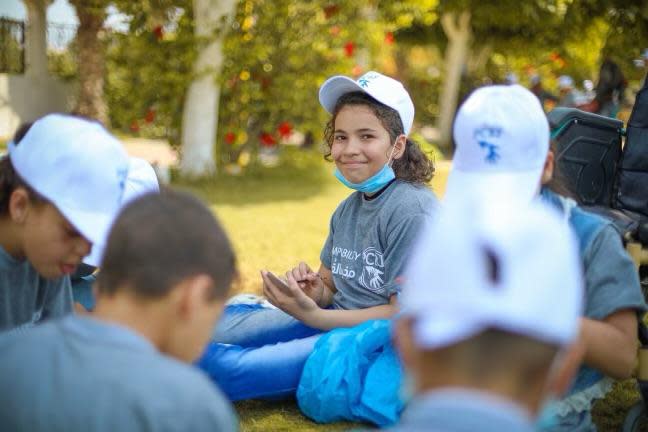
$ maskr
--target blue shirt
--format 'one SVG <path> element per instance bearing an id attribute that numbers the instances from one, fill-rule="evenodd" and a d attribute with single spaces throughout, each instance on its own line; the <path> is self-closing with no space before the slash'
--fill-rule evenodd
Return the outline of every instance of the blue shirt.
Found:
<path id="1" fill-rule="evenodd" d="M 28 260 L 17 260 L 0 247 L 0 331 L 9 330 L 17 331 L 31 327 L 40 322 L 47 319 L 56 318 L 72 313 L 73 305 L 70 279 L 68 275 L 55 279 L 46 279 L 40 276 Z"/>
<path id="2" fill-rule="evenodd" d="M 238 429 L 237 422 L 229 403 L 205 375 L 197 369 L 158 352 L 150 342 L 128 328 L 90 318 L 71 316 L 37 326 L 20 333 L 10 332 L 0 336 L 0 424 L 3 430 L 39 432 L 44 431 L 232 431 Z"/>
<path id="3" fill-rule="evenodd" d="M 458 388 L 447 388 L 433 391 L 415 397 L 410 403 L 404 412 L 398 426 L 389 430 L 393 432 L 416 432 L 420 431 L 437 432 L 534 432 L 534 423 L 529 412 L 513 402 L 488 393 Z"/>
<path id="4" fill-rule="evenodd" d="M 637 269 L 623 246 L 620 235 L 611 221 L 582 209 L 573 200 L 563 197 L 544 188 L 541 195 L 543 200 L 555 206 L 567 219 L 578 238 L 585 282 L 584 317 L 596 320 L 602 320 L 618 311 L 628 309 L 642 313 L 646 311 L 646 305 L 641 289 Z M 561 422 L 551 431 L 574 430 L 594 430 L 589 413 L 593 400 L 604 397 L 612 383 L 599 371 L 586 365 L 582 365 L 567 396 L 555 404 Z"/>

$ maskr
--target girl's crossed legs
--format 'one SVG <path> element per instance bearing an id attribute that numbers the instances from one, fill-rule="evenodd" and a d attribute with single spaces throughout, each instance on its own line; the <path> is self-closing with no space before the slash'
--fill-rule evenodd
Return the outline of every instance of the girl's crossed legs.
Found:
<path id="1" fill-rule="evenodd" d="M 196 364 L 206 371 L 232 401 L 257 398 L 279 398 L 291 396 L 296 392 L 304 365 L 322 331 L 307 326 L 281 310 L 258 304 L 235 304 L 226 306 L 223 316 L 216 327 L 212 341 Z"/>

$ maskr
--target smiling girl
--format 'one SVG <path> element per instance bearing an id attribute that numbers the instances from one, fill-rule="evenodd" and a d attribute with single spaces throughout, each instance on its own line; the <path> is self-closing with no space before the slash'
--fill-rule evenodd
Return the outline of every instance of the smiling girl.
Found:
<path id="1" fill-rule="evenodd" d="M 231 305 L 227 307 L 214 339 L 199 362 L 232 400 L 285 396 L 294 393 L 304 364 L 320 334 L 333 328 L 353 326 L 371 319 L 391 317 L 395 312 L 396 297 L 401 288 L 397 277 L 402 274 L 413 240 L 436 206 L 436 198 L 427 185 L 434 172 L 433 164 L 414 142 L 407 138 L 413 123 L 414 107 L 409 95 L 400 82 L 376 72 L 368 72 L 356 81 L 343 76 L 332 77 L 321 86 L 319 95 L 320 103 L 332 116 L 325 131 L 328 148 L 326 158 L 336 163 L 335 177 L 355 191 L 338 206 L 331 219 L 329 233 L 320 256 L 321 263 L 317 272 L 303 261 L 285 274 L 286 285 L 272 282 L 266 271 L 262 271 L 265 295 L 275 308 L 253 304 Z"/>

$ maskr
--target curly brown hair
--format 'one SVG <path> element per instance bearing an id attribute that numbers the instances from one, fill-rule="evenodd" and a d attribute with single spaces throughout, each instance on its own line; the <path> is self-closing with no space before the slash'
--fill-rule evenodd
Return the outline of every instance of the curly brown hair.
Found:
<path id="1" fill-rule="evenodd" d="M 331 148 L 333 143 L 336 117 L 344 106 L 351 105 L 360 105 L 369 107 L 389 134 L 392 142 L 405 133 L 402 121 L 397 111 L 379 102 L 364 92 L 351 92 L 345 94 L 338 99 L 331 117 L 327 123 L 324 132 L 327 149 L 324 157 L 327 161 L 331 161 Z M 396 178 L 412 183 L 425 184 L 431 180 L 435 171 L 434 163 L 421 149 L 418 144 L 408 138 L 406 142 L 406 147 L 402 156 L 394 160 L 392 165 Z"/>

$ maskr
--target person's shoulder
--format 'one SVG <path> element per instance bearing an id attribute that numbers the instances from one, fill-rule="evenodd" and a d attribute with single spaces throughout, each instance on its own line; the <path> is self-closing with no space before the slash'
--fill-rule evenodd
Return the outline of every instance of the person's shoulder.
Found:
<path id="1" fill-rule="evenodd" d="M 347 210 L 358 206 L 362 203 L 362 192 L 355 191 L 350 194 L 343 200 L 339 203 L 332 215 L 332 220 L 336 220 L 342 216 Z"/>
<path id="2" fill-rule="evenodd" d="M 617 237 L 620 241 L 620 233 L 614 227 L 613 222 L 606 218 L 585 209 L 579 206 L 577 206 L 572 209 L 570 216 L 570 223 L 577 235 L 581 250 L 585 250 L 592 242 L 596 238 L 604 238 Z"/>
<path id="3" fill-rule="evenodd" d="M 52 320 L 38 325 L 22 326 L 0 332 L 0 350 L 4 353 L 23 351 L 42 351 L 48 349 L 50 345 L 59 343 L 60 339 L 57 335 L 60 333 L 59 324 L 59 320 Z M 2 355 L 4 359 L 8 356 Z"/>
<path id="4" fill-rule="evenodd" d="M 438 207 L 439 202 L 435 194 L 427 185 L 411 183 L 400 180 L 396 180 L 393 185 L 393 188 L 390 194 L 389 200 L 387 200 L 386 205 L 395 209 L 398 209 L 398 213 L 405 214 L 419 213 L 430 214 Z"/>
<path id="5" fill-rule="evenodd" d="M 149 376 L 150 384 L 157 389 L 158 396 L 163 398 L 159 400 L 160 410 L 166 408 L 171 409 L 179 415 L 185 415 L 192 418 L 192 424 L 206 424 L 216 422 L 221 425 L 235 422 L 235 417 L 231 405 L 224 395 L 210 379 L 200 370 L 170 357 L 162 355 L 156 355 L 156 374 Z M 155 399 L 153 390 L 149 387 L 147 392 L 139 395 L 145 404 L 148 400 Z M 156 404 L 150 404 L 151 408 Z M 163 392 L 163 397 L 159 394 Z"/>

